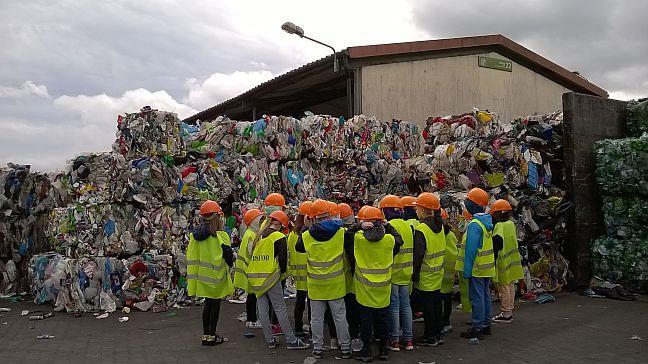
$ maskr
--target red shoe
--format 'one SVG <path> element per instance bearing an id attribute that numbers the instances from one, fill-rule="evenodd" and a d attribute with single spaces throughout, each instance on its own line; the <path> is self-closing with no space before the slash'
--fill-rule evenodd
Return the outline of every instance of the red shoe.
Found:
<path id="1" fill-rule="evenodd" d="M 407 340 L 409 341 L 402 341 L 401 344 L 401 348 L 402 346 L 405 351 L 410 351 L 414 349 L 413 341 L 411 340 Z"/>
<path id="2" fill-rule="evenodd" d="M 397 341 L 390 341 L 387 345 L 388 349 L 391 351 L 397 352 L 400 351 L 400 343 Z"/>
<path id="3" fill-rule="evenodd" d="M 278 336 L 283 335 L 282 329 L 281 329 L 280 325 L 276 324 L 278 325 L 272 325 L 271 327 L 273 334 L 274 335 Z"/>

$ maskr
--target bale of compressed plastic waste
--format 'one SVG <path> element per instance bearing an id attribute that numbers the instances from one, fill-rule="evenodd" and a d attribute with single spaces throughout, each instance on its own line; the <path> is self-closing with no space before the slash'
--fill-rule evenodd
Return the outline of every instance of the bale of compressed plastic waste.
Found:
<path id="1" fill-rule="evenodd" d="M 597 181 L 603 195 L 610 195 L 643 196 L 648 199 L 648 133 L 644 135 L 636 138 L 614 139 L 603 140 L 596 142 L 594 148 L 597 165 L 596 170 Z"/>
<path id="2" fill-rule="evenodd" d="M 648 98 L 644 98 L 642 99 L 629 101 L 627 105 L 627 128 L 628 136 L 635 137 L 641 136 L 644 133 L 648 133 Z"/>

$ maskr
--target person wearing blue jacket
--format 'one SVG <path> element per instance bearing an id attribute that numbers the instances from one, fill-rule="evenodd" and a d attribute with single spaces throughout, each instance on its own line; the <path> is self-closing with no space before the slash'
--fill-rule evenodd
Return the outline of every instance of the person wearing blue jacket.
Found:
<path id="1" fill-rule="evenodd" d="M 478 339 L 483 335 L 491 335 L 491 308 L 490 281 L 495 275 L 495 263 L 492 237 L 493 225 L 491 215 L 484 212 L 489 202 L 489 196 L 487 192 L 479 188 L 473 188 L 468 194 L 464 203 L 467 211 L 472 215 L 472 219 L 467 226 L 467 232 L 463 271 L 463 277 L 469 281 L 469 296 L 472 309 L 472 328 L 461 333 L 461 337 L 471 339 Z"/>

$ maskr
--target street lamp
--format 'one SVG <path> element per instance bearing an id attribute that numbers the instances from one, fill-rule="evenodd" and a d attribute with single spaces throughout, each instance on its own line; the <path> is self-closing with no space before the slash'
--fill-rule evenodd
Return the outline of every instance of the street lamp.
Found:
<path id="1" fill-rule="evenodd" d="M 339 69 L 338 64 L 337 53 L 333 47 L 329 45 L 304 35 L 304 30 L 300 27 L 291 22 L 285 22 L 281 27 L 285 32 L 289 34 L 293 34 L 297 35 L 302 38 L 305 38 L 314 42 L 320 44 L 329 48 L 333 51 L 334 59 L 334 72 L 338 73 Z"/>

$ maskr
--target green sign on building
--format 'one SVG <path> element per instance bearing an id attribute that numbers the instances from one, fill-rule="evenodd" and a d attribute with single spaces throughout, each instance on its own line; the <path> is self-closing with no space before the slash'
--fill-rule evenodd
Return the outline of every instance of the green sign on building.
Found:
<path id="1" fill-rule="evenodd" d="M 478 63 L 479 67 L 494 69 L 503 71 L 512 72 L 512 61 L 499 59 L 483 56 L 479 56 L 479 61 Z"/>

